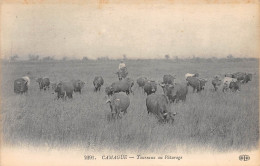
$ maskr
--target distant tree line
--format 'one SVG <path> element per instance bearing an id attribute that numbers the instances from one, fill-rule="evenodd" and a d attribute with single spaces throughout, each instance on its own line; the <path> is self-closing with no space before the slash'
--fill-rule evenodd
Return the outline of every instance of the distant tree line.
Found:
<path id="1" fill-rule="evenodd" d="M 167 61 L 174 62 L 189 62 L 193 63 L 210 62 L 234 62 L 253 61 L 258 60 L 258 58 L 241 58 L 235 57 L 232 55 L 231 54 L 224 58 L 210 57 L 198 57 L 193 55 L 192 57 L 184 58 L 180 58 L 179 56 L 175 56 L 171 57 L 170 55 L 166 54 L 163 59 Z M 60 59 L 55 59 L 55 57 L 54 56 L 50 56 L 40 57 L 39 55 L 35 55 L 29 54 L 27 60 L 21 60 L 19 56 L 16 54 L 8 58 L 8 60 L 9 62 L 22 61 L 38 62 L 39 61 L 80 61 L 84 62 L 89 61 L 94 59 L 90 59 L 86 56 L 85 56 L 81 59 L 70 59 L 66 56 L 65 56 Z M 122 58 L 116 59 L 111 59 L 107 56 L 106 56 L 99 57 L 95 60 L 100 61 L 117 60 L 121 59 L 128 60 L 127 56 L 123 54 Z M 7 61 L 7 59 L 1 59 L 6 61 Z M 134 60 L 136 59 L 129 59 L 130 60 Z M 142 59 L 138 59 L 136 60 L 141 60 Z"/>

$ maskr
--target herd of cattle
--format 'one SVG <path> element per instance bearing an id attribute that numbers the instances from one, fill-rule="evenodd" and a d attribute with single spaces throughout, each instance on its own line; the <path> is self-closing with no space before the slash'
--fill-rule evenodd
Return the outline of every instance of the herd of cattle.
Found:
<path id="1" fill-rule="evenodd" d="M 199 92 L 203 90 L 205 86 L 208 81 L 207 79 L 200 78 L 198 73 L 192 74 L 188 72 L 185 76 L 186 79 L 186 83 L 175 83 L 176 77 L 171 75 L 163 75 L 163 81 L 156 82 L 145 77 L 141 77 L 136 80 L 137 85 L 136 88 L 142 89 L 143 93 L 147 95 L 146 101 L 146 105 L 148 113 L 152 113 L 157 117 L 160 122 L 173 122 L 173 118 L 176 114 L 171 111 L 171 103 L 182 101 L 185 101 L 188 93 L 188 86 L 192 87 L 193 92 Z M 113 83 L 109 86 L 105 88 L 106 95 L 110 97 L 106 102 L 110 104 L 111 111 L 112 117 L 117 119 L 121 117 L 121 113 L 126 114 L 128 108 L 130 104 L 130 100 L 128 96 L 130 93 L 134 94 L 134 91 L 132 89 L 134 85 L 134 80 L 130 78 L 120 76 L 117 72 L 119 80 Z M 72 80 L 68 82 L 63 82 L 55 83 L 51 82 L 49 78 L 45 77 L 46 78 L 39 78 L 35 79 L 39 86 L 39 89 L 42 90 L 53 89 L 56 94 L 57 92 L 57 98 L 60 98 L 64 99 L 69 98 L 73 98 L 73 93 L 77 92 L 81 93 L 81 91 L 85 84 L 82 80 Z M 224 93 L 225 92 L 229 91 L 233 92 L 240 91 L 240 85 L 252 80 L 252 74 L 248 73 L 237 72 L 232 74 L 225 74 L 223 80 L 219 75 L 214 76 L 211 82 L 216 92 L 221 86 Z M 14 92 L 18 94 L 28 93 L 28 88 L 30 84 L 30 80 L 29 76 L 24 76 L 26 77 L 19 78 L 14 81 Z M 104 79 L 100 76 L 94 78 L 93 84 L 95 92 L 99 91 L 104 83 Z M 164 94 L 159 94 L 155 93 L 157 90 L 157 83 L 162 87 Z"/>

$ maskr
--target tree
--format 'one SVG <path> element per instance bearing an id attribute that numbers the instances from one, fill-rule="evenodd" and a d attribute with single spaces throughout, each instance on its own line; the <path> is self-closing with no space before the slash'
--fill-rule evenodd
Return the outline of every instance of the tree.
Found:
<path id="1" fill-rule="evenodd" d="M 167 59 L 167 60 L 171 57 L 168 55 L 169 54 L 165 55 L 165 59 Z"/>
<path id="2" fill-rule="evenodd" d="M 62 61 L 67 61 L 68 58 L 65 56 L 62 58 Z"/>
<path id="3" fill-rule="evenodd" d="M 33 55 L 29 54 L 28 57 L 29 61 L 38 61 L 39 59 L 39 55 Z"/>
<path id="4" fill-rule="evenodd" d="M 82 61 L 88 61 L 89 60 L 88 57 L 86 57 L 86 56 L 82 58 Z"/>
<path id="5" fill-rule="evenodd" d="M 20 57 L 18 55 L 14 55 L 12 56 L 11 56 L 9 60 L 11 61 L 15 61 Z"/>
<path id="6" fill-rule="evenodd" d="M 45 57 L 43 57 L 42 60 L 45 61 L 53 61 L 55 59 L 53 57 L 49 56 Z"/>
<path id="7" fill-rule="evenodd" d="M 233 56 L 231 54 L 227 56 L 227 59 L 233 59 Z"/>

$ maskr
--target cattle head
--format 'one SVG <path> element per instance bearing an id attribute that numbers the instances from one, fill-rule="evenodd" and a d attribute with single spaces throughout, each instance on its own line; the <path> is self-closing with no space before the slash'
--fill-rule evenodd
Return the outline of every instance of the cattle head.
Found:
<path id="1" fill-rule="evenodd" d="M 110 86 L 109 86 L 105 88 L 105 93 L 109 96 L 111 96 L 113 93 L 113 88 Z"/>
<path id="2" fill-rule="evenodd" d="M 14 81 L 14 92 L 17 93 L 23 93 L 28 91 L 28 82 L 26 80 L 22 79 L 18 79 Z"/>
<path id="3" fill-rule="evenodd" d="M 61 82 L 57 84 L 54 90 L 54 91 L 58 93 L 61 92 L 62 88 L 61 90 L 62 86 L 62 83 Z"/>
<path id="4" fill-rule="evenodd" d="M 43 80 L 43 78 L 36 78 L 36 82 L 40 85 Z"/>
<path id="5" fill-rule="evenodd" d="M 39 85 L 40 89 L 42 89 L 44 85 L 43 84 L 43 78 L 37 78 L 36 81 Z"/>
<path id="6" fill-rule="evenodd" d="M 57 86 L 57 83 L 51 82 L 50 84 L 52 89 L 55 90 Z"/>
<path id="7" fill-rule="evenodd" d="M 204 89 L 206 82 L 207 84 L 207 79 L 199 79 L 200 83 L 201 89 Z"/>
<path id="8" fill-rule="evenodd" d="M 111 104 L 110 105 L 112 116 L 113 118 L 118 117 L 116 118 L 120 117 L 120 111 L 121 113 L 120 106 L 120 99 L 115 99 L 113 100 L 109 99 L 105 102 L 107 103 Z"/>
<path id="9" fill-rule="evenodd" d="M 174 112 L 168 112 L 165 118 L 165 122 L 169 123 L 173 123 L 174 121 L 174 116 L 178 115 L 177 114 L 176 112 L 172 113 Z"/>
<path id="10" fill-rule="evenodd" d="M 159 83 L 159 84 L 162 88 L 164 92 L 165 95 L 170 94 L 171 90 L 174 89 L 174 85 L 169 84 Z"/>
<path id="11" fill-rule="evenodd" d="M 245 81 L 248 82 L 248 81 L 252 81 L 252 74 L 251 73 L 247 73 L 245 77 Z"/>
<path id="12" fill-rule="evenodd" d="M 235 92 L 236 91 L 240 91 L 240 87 L 241 85 L 240 81 L 236 81 L 238 82 L 231 82 L 229 85 L 229 89 L 230 87 L 231 91 Z"/>
<path id="13" fill-rule="evenodd" d="M 85 86 L 85 82 L 84 82 L 80 80 L 77 81 L 77 86 L 83 88 Z"/>

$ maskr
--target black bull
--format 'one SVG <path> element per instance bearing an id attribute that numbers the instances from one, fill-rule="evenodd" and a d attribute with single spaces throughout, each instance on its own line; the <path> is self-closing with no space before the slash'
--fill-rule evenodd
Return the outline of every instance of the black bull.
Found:
<path id="1" fill-rule="evenodd" d="M 168 98 L 170 101 L 171 102 L 177 101 L 175 102 L 177 102 L 181 100 L 184 101 L 186 100 L 186 96 L 188 92 L 188 86 L 186 84 L 182 84 L 176 83 L 172 85 L 170 84 L 164 84 L 160 83 L 159 85 L 163 88 L 164 93 Z"/>
<path id="2" fill-rule="evenodd" d="M 14 82 L 14 92 L 18 94 L 22 94 L 27 92 L 28 90 L 28 85 L 27 84 L 28 82 L 22 78 L 18 78 L 20 79 L 16 79 Z"/>

